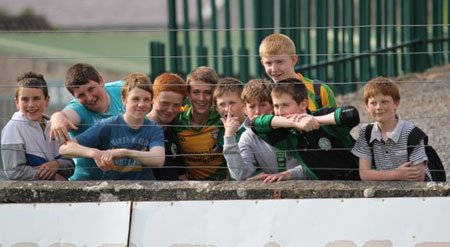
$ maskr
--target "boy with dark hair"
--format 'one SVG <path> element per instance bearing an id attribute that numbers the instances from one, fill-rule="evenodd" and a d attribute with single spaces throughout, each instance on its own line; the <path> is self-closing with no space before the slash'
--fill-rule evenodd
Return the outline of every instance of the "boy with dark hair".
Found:
<path id="1" fill-rule="evenodd" d="M 337 107 L 333 92 L 332 91 L 327 84 L 304 77 L 301 73 L 296 73 L 294 69 L 298 59 L 294 42 L 287 36 L 282 34 L 281 34 L 271 34 L 262 41 L 259 47 L 259 53 L 261 60 L 261 64 L 263 65 L 268 76 L 276 83 L 283 79 L 296 78 L 300 80 L 307 88 L 308 100 L 308 109 L 311 111 L 316 111 L 321 108 L 328 107 Z"/>
<path id="2" fill-rule="evenodd" d="M 309 178 L 315 180 L 358 180 L 356 157 L 348 149 L 353 147 L 354 141 L 349 133 L 352 128 L 359 124 L 359 115 L 357 109 L 352 106 L 347 106 L 339 108 L 323 108 L 311 115 L 308 109 L 307 89 L 304 84 L 298 83 L 298 79 L 286 79 L 277 83 L 271 93 L 275 115 L 261 115 L 252 122 L 252 130 L 267 142 L 281 150 L 286 151 L 296 158 L 302 165 Z M 277 174 L 269 175 L 263 175 L 260 179 L 267 179 L 275 181 L 292 178 L 292 173 L 288 170 Z"/>
<path id="3" fill-rule="evenodd" d="M 50 136 L 51 140 L 55 139 L 62 143 L 82 133 L 95 123 L 103 119 L 121 114 L 124 112 L 121 96 L 121 89 L 123 81 L 112 82 L 105 84 L 103 78 L 94 67 L 88 64 L 79 63 L 72 66 L 67 70 L 65 84 L 67 90 L 76 98 L 69 102 L 61 112 L 54 113 L 51 117 L 51 131 Z M 96 166 L 94 160 L 86 158 L 74 158 L 75 167 L 75 171 L 73 175 L 69 180 L 100 180 L 104 173 Z"/>
<path id="4" fill-rule="evenodd" d="M 17 78 L 17 83 L 15 95 L 15 103 L 18 110 L 12 117 L 2 130 L 1 145 L 2 151 L 2 159 L 4 167 L 4 171 L 8 179 L 17 180 L 66 180 L 73 173 L 73 162 L 69 159 L 62 159 L 59 154 L 58 150 L 58 146 L 57 142 L 49 143 L 48 139 L 50 131 L 49 120 L 48 116 L 44 115 L 44 110 L 48 106 L 50 98 L 48 94 L 48 88 L 43 76 L 33 72 L 28 72 Z"/>
<path id="5" fill-rule="evenodd" d="M 75 157 L 85 157 L 94 159 L 97 165 L 100 169 L 105 171 L 102 180 L 155 180 L 152 170 L 147 167 L 162 167 L 165 159 L 164 152 L 164 139 L 161 127 L 152 121 L 146 119 L 146 115 L 150 110 L 152 102 L 152 89 L 150 80 L 145 74 L 139 73 L 129 74 L 124 80 L 125 82 L 122 88 L 122 100 L 126 110 L 124 114 L 108 118 L 99 122 L 84 132 L 60 147 L 60 152 L 68 156 Z"/>
<path id="6" fill-rule="evenodd" d="M 418 146 L 414 147 L 410 155 L 408 155 L 408 136 L 416 126 L 413 123 L 400 119 L 396 113 L 400 103 L 400 95 L 399 90 L 394 81 L 389 78 L 378 77 L 368 82 L 364 89 L 364 99 L 366 108 L 370 115 L 376 122 L 373 124 L 363 126 L 360 131 L 358 139 L 352 151 L 352 153 L 359 157 L 360 176 L 362 180 L 398 180 L 417 181 L 432 180 L 431 174 L 426 164 L 428 159 L 425 151 L 424 140 L 421 140 Z M 370 125 L 371 128 L 369 144 L 366 139 L 366 132 Z M 374 164 L 376 169 L 371 169 Z"/>
<path id="7" fill-rule="evenodd" d="M 181 110 L 179 115 L 174 119 L 173 124 L 179 140 L 182 154 L 184 154 L 184 163 L 187 169 L 186 174 L 180 177 L 184 180 L 228 180 L 229 176 L 223 156 L 222 152 L 222 148 L 219 143 L 221 123 L 220 114 L 213 108 L 213 91 L 219 79 L 215 71 L 211 68 L 202 66 L 195 69 L 187 76 L 188 92 L 188 99 L 192 105 L 185 105 Z"/>
<path id="8" fill-rule="evenodd" d="M 165 163 L 163 168 L 154 168 L 153 170 L 157 180 L 179 180 L 180 176 L 186 173 L 186 171 L 183 167 L 183 156 L 178 155 L 180 150 L 178 138 L 173 128 L 170 124 L 179 113 L 182 105 L 187 95 L 187 86 L 184 80 L 178 75 L 170 73 L 163 73 L 155 79 L 153 86 L 154 97 L 153 98 L 153 107 L 151 111 L 147 116 L 151 120 L 162 126 L 164 131 L 165 143 L 165 155 L 166 153 Z"/>
<path id="9" fill-rule="evenodd" d="M 274 174 L 282 172 L 286 169 L 290 170 L 293 174 L 292 179 L 306 179 L 307 177 L 298 161 L 290 155 L 285 152 L 281 151 L 267 143 L 253 132 L 250 126 L 250 122 L 262 114 L 273 114 L 273 106 L 271 96 L 271 91 L 273 87 L 268 80 L 260 79 L 255 79 L 248 82 L 244 87 L 241 98 L 244 105 L 244 110 L 248 118 L 245 120 L 244 125 L 246 129 L 238 141 L 238 142 L 232 138 L 225 137 L 224 153 L 231 176 L 236 180 L 255 179 L 263 177 L 265 175 L 258 175 L 254 178 L 249 178 L 253 175 L 262 171 L 265 174 Z M 268 179 L 264 182 L 274 182 L 275 180 Z M 227 124 L 224 128 L 227 129 Z"/>

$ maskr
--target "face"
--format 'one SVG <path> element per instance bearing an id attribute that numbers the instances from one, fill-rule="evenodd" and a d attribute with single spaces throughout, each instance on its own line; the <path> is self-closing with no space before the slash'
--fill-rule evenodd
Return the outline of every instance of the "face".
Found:
<path id="1" fill-rule="evenodd" d="M 216 100 L 217 107 L 216 105 L 217 110 L 221 116 L 222 118 L 226 118 L 228 116 L 234 117 L 238 117 L 241 119 L 245 118 L 244 117 L 244 105 L 242 101 L 237 93 L 226 93 L 220 97 L 219 96 Z"/>
<path id="2" fill-rule="evenodd" d="M 168 124 L 176 117 L 180 110 L 181 105 L 183 104 L 184 98 L 181 94 L 171 91 L 164 91 L 159 93 L 157 97 L 153 101 L 153 108 L 150 114 L 149 114 L 157 123 L 162 124 Z"/>
<path id="3" fill-rule="evenodd" d="M 107 94 L 106 90 L 105 90 L 103 81 L 101 79 L 100 83 L 91 80 L 86 84 L 81 86 L 73 89 L 73 93 L 74 97 L 78 100 L 78 102 L 90 110 L 94 112 L 103 113 L 108 109 L 109 105 Z"/>
<path id="4" fill-rule="evenodd" d="M 287 94 L 280 94 L 282 95 L 276 97 L 272 97 L 275 115 L 278 116 L 282 116 L 284 117 L 293 114 L 301 114 L 306 112 L 307 106 L 307 100 L 305 100 L 299 104 L 289 95 Z"/>
<path id="5" fill-rule="evenodd" d="M 210 112 L 213 100 L 213 92 L 214 88 L 212 84 L 206 83 L 202 81 L 195 81 L 190 83 L 190 91 L 188 96 L 190 101 L 192 105 L 194 115 L 195 114 L 204 115 L 209 113 Z"/>
<path id="6" fill-rule="evenodd" d="M 280 55 L 276 55 L 272 56 L 266 56 L 262 57 L 261 62 L 264 67 L 267 74 L 275 83 L 283 79 L 292 78 L 290 77 L 295 77 L 295 73 L 294 68 L 296 63 L 298 59 L 296 56 Z"/>
<path id="7" fill-rule="evenodd" d="M 393 98 L 391 96 L 387 96 L 380 94 L 373 97 L 370 97 L 366 106 L 367 110 L 373 119 L 374 119 L 378 122 L 381 122 L 389 120 L 393 120 L 395 119 L 396 111 L 399 105 L 399 102 L 394 102 Z"/>
<path id="8" fill-rule="evenodd" d="M 263 114 L 269 115 L 273 114 L 273 105 L 271 104 L 267 101 L 259 102 L 259 101 L 255 99 L 245 104 L 245 112 L 247 116 L 250 120 L 252 120 Z"/>
<path id="9" fill-rule="evenodd" d="M 48 107 L 49 101 L 49 97 L 45 98 L 44 94 L 42 90 L 38 88 L 21 88 L 19 91 L 18 96 L 15 100 L 16 106 L 28 120 L 42 122 L 42 116 L 45 108 Z"/>
<path id="10" fill-rule="evenodd" d="M 134 88 L 129 92 L 125 99 L 122 98 L 123 104 L 126 108 L 126 110 L 125 114 L 130 117 L 134 119 L 143 119 L 148 112 L 150 111 L 152 103 L 152 97 L 151 93 L 139 88 Z"/>

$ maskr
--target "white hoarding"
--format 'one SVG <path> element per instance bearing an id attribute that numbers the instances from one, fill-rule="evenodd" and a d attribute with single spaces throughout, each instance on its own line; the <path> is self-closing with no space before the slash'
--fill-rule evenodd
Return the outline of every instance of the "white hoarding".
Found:
<path id="1" fill-rule="evenodd" d="M 41 247 L 45 246 L 60 247 L 105 246 L 112 247 L 127 246 L 129 230 L 130 212 L 130 202 L 115 202 L 113 203 L 78 203 L 26 204 L 0 204 L 0 246 L 7 247 L 11 246 L 18 247 Z"/>
<path id="2" fill-rule="evenodd" d="M 439 198 L 339 199 L 323 199 L 239 201 L 190 201 L 168 202 L 134 202 L 130 238 L 130 244 L 137 246 L 205 247 L 254 246 L 275 247 L 284 246 L 369 247 L 411 246 L 423 247 L 428 246 L 450 247 L 450 234 L 448 228 L 450 220 L 450 198 Z"/>

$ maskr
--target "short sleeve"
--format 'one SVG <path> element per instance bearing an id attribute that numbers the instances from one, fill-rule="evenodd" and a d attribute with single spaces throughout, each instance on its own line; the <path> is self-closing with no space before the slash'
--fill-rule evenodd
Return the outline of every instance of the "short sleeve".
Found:
<path id="1" fill-rule="evenodd" d="M 410 161 L 411 161 L 413 165 L 417 165 L 423 162 L 428 160 L 425 150 L 424 142 L 422 139 L 418 146 L 414 148 L 410 155 L 409 160 Z"/>
<path id="2" fill-rule="evenodd" d="M 362 158 L 372 160 L 372 152 L 368 144 L 365 136 L 365 132 L 367 127 L 367 125 L 364 125 L 361 129 L 359 133 L 359 136 L 351 152 L 356 156 L 360 158 Z"/>
<path id="3" fill-rule="evenodd" d="M 148 145 L 149 150 L 154 147 L 160 146 L 164 147 L 164 134 L 161 126 L 155 124 L 153 127 L 152 125 L 153 131 L 152 137 Z"/>

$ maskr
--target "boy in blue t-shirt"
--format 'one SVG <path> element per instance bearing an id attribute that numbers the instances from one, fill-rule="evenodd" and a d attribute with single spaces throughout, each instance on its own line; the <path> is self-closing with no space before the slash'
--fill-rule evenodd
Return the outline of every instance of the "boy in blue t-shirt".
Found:
<path id="1" fill-rule="evenodd" d="M 72 157 L 83 157 L 92 158 L 100 169 L 104 171 L 102 180 L 154 180 L 154 176 L 152 170 L 142 166 L 157 167 L 162 167 L 165 159 L 164 140 L 162 127 L 144 117 L 150 111 L 152 100 L 152 89 L 150 80 L 146 75 L 139 73 L 135 73 L 125 77 L 121 92 L 123 104 L 126 108 L 124 115 L 115 116 L 102 120 L 84 132 L 60 147 L 60 152 L 65 155 Z"/>

